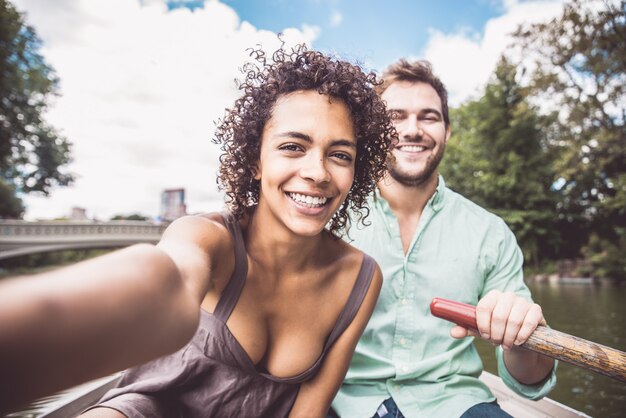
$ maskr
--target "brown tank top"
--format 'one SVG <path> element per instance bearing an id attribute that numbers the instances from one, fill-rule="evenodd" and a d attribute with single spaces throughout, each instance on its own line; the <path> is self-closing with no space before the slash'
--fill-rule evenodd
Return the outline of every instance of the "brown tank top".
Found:
<path id="1" fill-rule="evenodd" d="M 235 269 L 212 314 L 202 310 L 199 327 L 191 341 L 179 351 L 126 371 L 117 387 L 106 393 L 97 406 L 105 406 L 119 411 L 130 418 L 149 417 L 286 417 L 293 406 L 301 383 L 312 378 L 319 369 L 328 350 L 352 321 L 358 310 L 370 285 L 376 262 L 370 257 L 365 255 L 357 278 L 348 300 L 326 341 L 322 353 L 310 368 L 296 376 L 285 378 L 280 378 L 257 369 L 248 355 L 227 327 L 226 323 L 238 300 L 247 276 L 247 255 L 239 223 L 228 215 L 223 215 L 227 226 L 234 239 L 235 247 Z"/>

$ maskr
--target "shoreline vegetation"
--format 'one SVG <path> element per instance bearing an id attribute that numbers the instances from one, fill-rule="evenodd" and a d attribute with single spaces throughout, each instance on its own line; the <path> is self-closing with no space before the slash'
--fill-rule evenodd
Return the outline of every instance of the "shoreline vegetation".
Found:
<path id="1" fill-rule="evenodd" d="M 0 280 L 3 278 L 44 272 L 99 256 L 120 248 L 107 248 L 105 249 L 67 250 L 27 255 L 8 259 L 0 260 Z"/>
<path id="2" fill-rule="evenodd" d="M 586 284 L 600 286 L 626 286 L 626 280 L 613 277 L 603 277 L 594 273 L 594 265 L 590 260 L 584 259 L 564 259 L 566 260 L 548 261 L 537 267 L 531 266 L 525 266 L 525 282 L 560 284 Z"/>
<path id="3" fill-rule="evenodd" d="M 543 283 L 548 283 L 552 285 L 570 284 L 577 285 L 585 285 L 622 287 L 626 287 L 626 281 L 617 279 L 609 278 L 587 277 L 577 277 L 561 276 L 555 273 L 551 274 L 538 274 L 524 277 L 526 282 Z"/>
<path id="4" fill-rule="evenodd" d="M 550 261 L 538 266 L 526 266 L 525 271 L 525 281 L 529 283 L 548 283 L 554 285 L 565 284 L 626 287 L 626 280 L 608 277 L 599 277 L 593 274 L 592 265 L 590 261 L 582 259 L 566 260 Z M 68 250 L 35 254 L 7 259 L 0 261 L 0 279 L 9 277 L 43 272 L 102 255 L 117 249 L 118 248 L 108 248 L 106 249 Z"/>

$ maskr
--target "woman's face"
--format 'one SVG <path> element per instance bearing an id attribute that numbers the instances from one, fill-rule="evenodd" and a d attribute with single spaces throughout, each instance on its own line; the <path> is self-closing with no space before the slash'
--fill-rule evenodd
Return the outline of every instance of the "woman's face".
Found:
<path id="1" fill-rule="evenodd" d="M 260 154 L 255 178 L 260 181 L 260 193 L 257 211 L 268 211 L 278 224 L 299 235 L 313 236 L 320 233 L 344 201 L 351 187 L 354 177 L 356 154 L 356 141 L 352 118 L 347 106 L 341 101 L 313 91 L 307 90 L 294 92 L 280 97 L 274 105 L 271 117 L 266 124 L 262 134 Z"/>

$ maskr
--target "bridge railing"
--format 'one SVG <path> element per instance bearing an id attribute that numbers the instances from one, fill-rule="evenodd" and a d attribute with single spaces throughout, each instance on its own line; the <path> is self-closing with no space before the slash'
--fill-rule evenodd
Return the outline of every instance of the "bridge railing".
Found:
<path id="1" fill-rule="evenodd" d="M 9 220 L 0 220 L 0 259 L 8 258 L 22 255 L 59 250 L 95 248 L 120 247 L 142 242 L 157 243 L 168 224 L 160 224 L 144 221 L 116 221 L 102 222 L 80 221 L 53 221 L 33 222 Z"/>

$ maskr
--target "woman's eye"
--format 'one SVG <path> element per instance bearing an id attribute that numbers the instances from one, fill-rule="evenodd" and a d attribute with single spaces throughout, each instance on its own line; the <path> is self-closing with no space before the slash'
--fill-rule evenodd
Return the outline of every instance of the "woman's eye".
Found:
<path id="1" fill-rule="evenodd" d="M 302 147 L 297 144 L 291 143 L 287 143 L 289 144 L 284 144 L 279 147 L 280 150 L 287 151 L 301 151 L 302 149 Z"/>
<path id="2" fill-rule="evenodd" d="M 354 159 L 353 158 L 350 154 L 341 152 L 337 152 L 339 153 L 334 153 L 332 156 L 345 161 L 350 162 Z"/>

